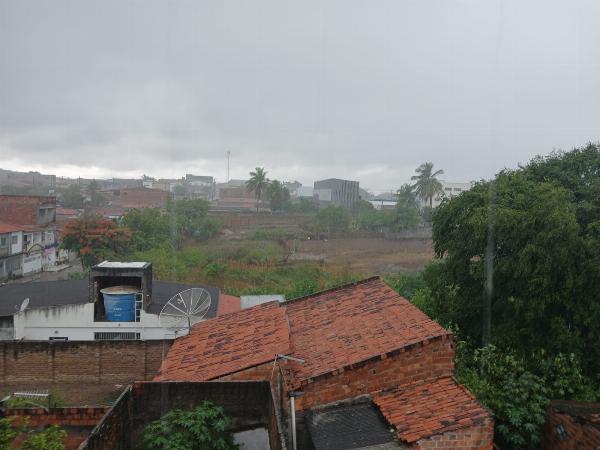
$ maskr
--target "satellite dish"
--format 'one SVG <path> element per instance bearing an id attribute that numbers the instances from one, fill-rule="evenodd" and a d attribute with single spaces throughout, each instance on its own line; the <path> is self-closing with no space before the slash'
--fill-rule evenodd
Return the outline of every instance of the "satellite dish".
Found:
<path id="1" fill-rule="evenodd" d="M 171 298 L 163 307 L 159 316 L 159 321 L 162 327 L 176 334 L 181 330 L 185 330 L 189 331 L 193 325 L 201 321 L 207 313 L 211 304 L 211 296 L 209 292 L 202 288 L 192 288 L 180 292 Z"/>
<path id="2" fill-rule="evenodd" d="M 19 308 L 19 312 L 21 313 L 24 312 L 27 307 L 28 307 L 30 299 L 29 298 L 25 298 L 22 302 Z"/>

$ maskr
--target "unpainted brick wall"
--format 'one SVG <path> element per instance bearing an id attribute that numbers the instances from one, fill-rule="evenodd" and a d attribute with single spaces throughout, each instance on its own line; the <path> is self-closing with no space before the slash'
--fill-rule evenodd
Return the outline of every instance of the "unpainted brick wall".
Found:
<path id="1" fill-rule="evenodd" d="M 22 196 L 0 195 L 0 221 L 23 225 L 32 224 L 38 224 L 38 208 L 43 205 L 52 206 L 56 204 L 55 197 Z"/>
<path id="2" fill-rule="evenodd" d="M 32 382 L 49 383 L 74 382 L 93 383 L 125 383 L 137 380 L 151 380 L 156 374 L 163 358 L 171 345 L 171 341 L 99 341 L 9 342 L 0 343 L 0 385 L 20 384 Z"/>
<path id="3" fill-rule="evenodd" d="M 454 431 L 447 432 L 430 438 L 418 441 L 412 448 L 415 450 L 438 449 L 471 450 L 493 450 L 493 421 L 489 420 L 479 426 L 474 426 Z"/>
<path id="4" fill-rule="evenodd" d="M 559 450 L 600 449 L 600 428 L 590 422 L 561 412 L 551 406 L 547 408 L 546 417 L 545 432 L 544 449 Z M 562 440 L 557 432 L 558 425 L 562 425 L 567 435 Z"/>
<path id="5" fill-rule="evenodd" d="M 273 362 L 263 364 L 253 367 L 228 375 L 218 378 L 218 381 L 269 381 L 271 377 L 273 370 Z"/>
<path id="6" fill-rule="evenodd" d="M 444 336 L 439 338 L 412 346 L 393 353 L 391 356 L 378 357 L 360 365 L 356 365 L 351 369 L 339 370 L 335 373 L 318 378 L 302 387 L 305 394 L 297 399 L 296 406 L 298 410 L 309 409 L 317 405 L 321 405 L 378 391 L 416 381 L 443 376 L 449 376 L 453 375 L 455 350 L 453 338 L 449 336 Z"/>
<path id="7" fill-rule="evenodd" d="M 4 411 L 6 417 L 16 417 L 12 425 L 19 426 L 23 423 L 24 418 L 28 418 L 28 426 L 31 428 L 43 427 L 48 425 L 69 426 L 83 426 L 92 427 L 96 425 L 109 409 L 108 407 L 96 406 L 92 407 L 64 407 L 45 409 L 47 408 L 6 408 Z"/>

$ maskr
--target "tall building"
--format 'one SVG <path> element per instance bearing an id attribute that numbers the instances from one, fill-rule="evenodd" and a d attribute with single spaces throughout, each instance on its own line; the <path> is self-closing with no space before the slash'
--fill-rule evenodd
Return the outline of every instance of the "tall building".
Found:
<path id="1" fill-rule="evenodd" d="M 359 183 L 360 182 L 333 178 L 314 182 L 314 194 L 318 197 L 319 205 L 323 206 L 327 206 L 331 205 L 336 206 L 342 206 L 350 209 L 360 198 L 359 193 Z"/>

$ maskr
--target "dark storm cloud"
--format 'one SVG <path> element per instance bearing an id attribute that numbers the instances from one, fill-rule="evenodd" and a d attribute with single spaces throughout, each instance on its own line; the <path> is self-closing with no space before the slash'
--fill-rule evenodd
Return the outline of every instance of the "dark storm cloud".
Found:
<path id="1" fill-rule="evenodd" d="M 0 157 L 13 168 L 73 171 L 109 176 L 147 173 L 159 176 L 177 176 L 193 170 L 224 177 L 224 152 L 232 151 L 232 176 L 242 177 L 255 165 L 265 165 L 272 176 L 309 182 L 324 175 L 355 178 L 373 189 L 396 188 L 425 159 L 446 170 L 446 178 L 459 181 L 488 177 L 503 167 L 527 161 L 531 156 L 599 139 L 600 31 L 594 22 L 600 10 L 597 2 L 363 1 L 310 2 L 132 1 L 97 2 L 0 0 Z"/>

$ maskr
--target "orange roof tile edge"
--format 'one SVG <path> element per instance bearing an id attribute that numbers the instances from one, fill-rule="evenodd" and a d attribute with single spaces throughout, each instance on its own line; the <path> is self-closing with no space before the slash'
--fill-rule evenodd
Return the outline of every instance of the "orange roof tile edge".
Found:
<path id="1" fill-rule="evenodd" d="M 460 429 L 483 424 L 487 420 L 492 420 L 492 414 L 476 401 L 475 397 L 462 385 L 452 377 L 442 377 L 437 379 L 421 381 L 400 386 L 390 391 L 378 393 L 372 396 L 372 400 L 380 410 L 389 424 L 395 427 L 397 436 L 400 440 L 410 444 L 433 436 Z"/>

